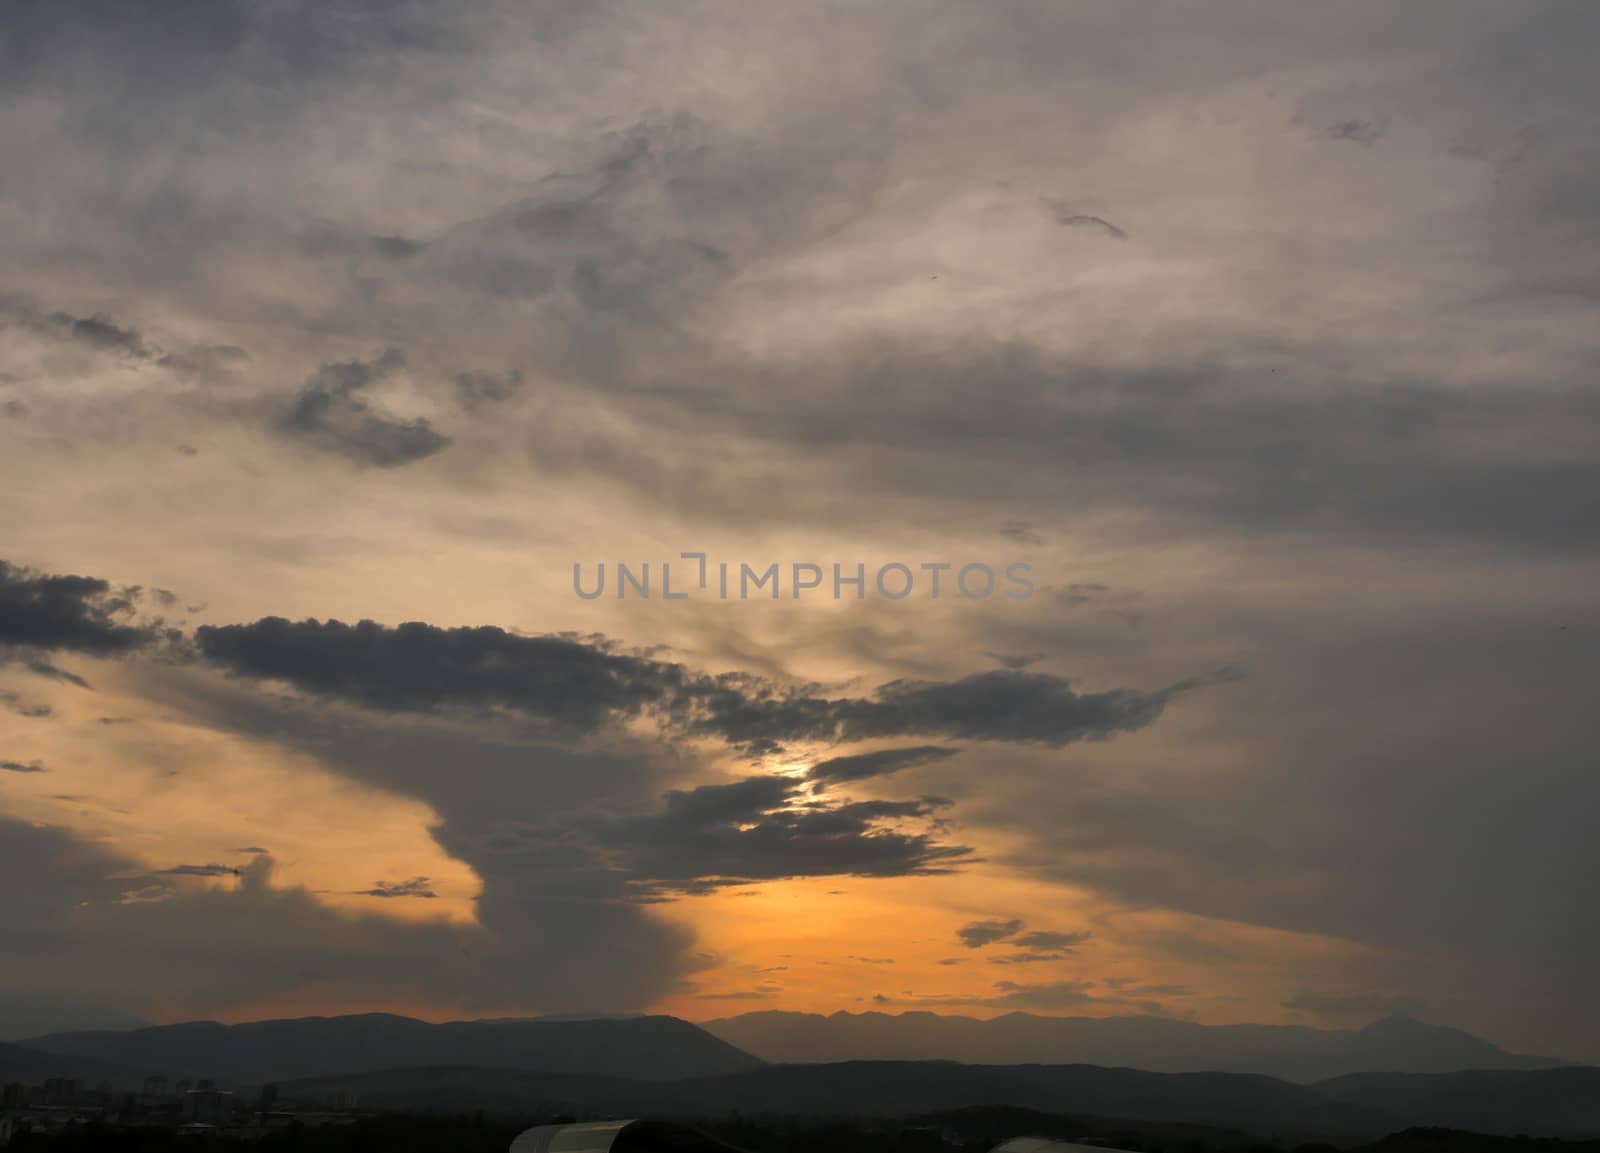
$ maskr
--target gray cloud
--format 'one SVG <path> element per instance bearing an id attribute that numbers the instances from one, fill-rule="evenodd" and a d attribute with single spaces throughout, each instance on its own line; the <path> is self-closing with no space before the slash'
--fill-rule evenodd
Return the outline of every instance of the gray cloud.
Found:
<path id="1" fill-rule="evenodd" d="M 0 771 L 21 774 L 36 774 L 48 771 L 37 759 L 26 763 L 13 760 L 0 760 Z"/>
<path id="2" fill-rule="evenodd" d="M 1100 216 L 1075 213 L 1064 205 L 1056 204 L 1054 208 L 1056 222 L 1064 227 L 1087 228 L 1100 231 L 1110 238 L 1118 240 L 1128 240 L 1128 234 L 1121 228 Z"/>
<path id="3" fill-rule="evenodd" d="M 988 920 L 968 923 L 957 931 L 957 936 L 961 943 L 970 948 L 980 948 L 996 942 L 1007 940 L 1024 929 L 1024 922 L 1018 918 L 1007 920 Z"/>
<path id="4" fill-rule="evenodd" d="M 157 875 L 168 876 L 205 877 L 239 876 L 241 868 L 213 863 L 207 864 L 182 864 L 157 871 Z"/>
<path id="5" fill-rule="evenodd" d="M 587 826 L 598 844 L 615 857 L 642 892 L 698 891 L 733 884 L 793 877 L 929 875 L 948 872 L 974 859 L 971 848 L 942 842 L 931 831 L 905 829 L 906 821 L 925 825 L 945 803 L 936 798 L 913 801 L 866 801 L 829 803 L 806 800 L 795 781 L 763 775 L 728 784 L 669 791 L 659 813 L 624 820 L 595 822 Z"/>
<path id="6" fill-rule="evenodd" d="M 481 406 L 502 403 L 512 398 L 521 390 L 524 382 L 520 371 L 514 370 L 500 374 L 484 371 L 466 371 L 455 374 L 454 382 L 458 401 L 464 407 L 470 410 Z"/>
<path id="7" fill-rule="evenodd" d="M 28 925 L 28 933 L 9 933 L 0 958 L 0 983 L 45 1001 L 92 996 L 99 1013 L 140 1012 L 154 987 L 167 991 L 169 1011 L 188 1018 L 210 1016 L 241 1000 L 294 1002 L 296 996 L 332 997 L 353 1004 L 423 996 L 480 1012 L 516 1007 L 529 1011 L 581 1004 L 642 1008 L 680 980 L 674 957 L 686 943 L 680 932 L 652 925 L 636 957 L 612 955 L 598 945 L 635 940 L 624 924 L 641 924 L 636 909 L 598 905 L 566 909 L 525 892 L 520 917 L 506 917 L 499 897 L 486 895 L 482 927 L 407 922 L 330 910 L 304 890 L 274 884 L 272 858 L 262 857 L 240 870 L 239 883 L 226 888 L 176 887 L 157 899 L 129 899 L 146 875 L 135 863 L 61 830 L 0 817 L 0 866 L 10 876 L 26 867 L 38 872 L 37 882 L 0 892 L 0 911 L 8 925 Z M 32 1018 L 22 1007 L 0 1003 L 0 1031 L 13 1036 L 7 1017 Z M 560 933 L 522 928 L 530 914 L 544 925 L 560 924 Z"/>
<path id="8" fill-rule="evenodd" d="M 399 420 L 374 407 L 362 393 L 404 366 L 404 356 L 392 347 L 370 362 L 354 361 L 325 364 L 307 380 L 278 426 L 280 432 L 318 448 L 376 468 L 395 468 L 426 458 L 448 447 L 451 438 L 437 432 L 427 419 Z"/>
<path id="9" fill-rule="evenodd" d="M 47 718 L 53 715 L 51 706 L 31 704 L 27 702 L 18 694 L 9 690 L 0 690 L 0 706 L 17 715 L 28 718 L 39 719 Z"/>
<path id="10" fill-rule="evenodd" d="M 87 316 L 74 315 L 64 311 L 43 311 L 25 298 L 0 294 L 0 330 L 10 323 L 46 337 L 79 344 L 91 350 L 142 359 L 154 355 L 138 331 L 119 324 L 104 313 Z"/>
<path id="11" fill-rule="evenodd" d="M 86 576 L 45 574 L 0 560 L 0 654 L 8 648 L 67 651 L 97 656 L 119 655 L 153 643 L 160 634 L 158 628 L 135 620 L 138 589 L 115 589 L 105 580 Z M 80 683 L 77 678 L 35 658 L 29 658 L 35 672 Z"/>
<path id="12" fill-rule="evenodd" d="M 1327 126 L 1319 131 L 1317 135 L 1322 139 L 1336 141 L 1347 141 L 1370 146 L 1383 136 L 1385 131 L 1383 126 L 1367 120 L 1355 119 L 1347 119 Z"/>
<path id="13" fill-rule="evenodd" d="M 359 891 L 359 895 L 364 895 L 388 899 L 393 898 L 436 899 L 438 895 L 431 887 L 430 879 L 424 875 L 399 882 L 378 882 L 371 888 Z"/>
<path id="14" fill-rule="evenodd" d="M 854 781 L 896 773 L 904 769 L 943 760 L 956 754 L 960 750 L 944 746 L 915 746 L 878 750 L 872 752 L 835 757 L 816 762 L 808 769 L 807 780 L 826 783 Z"/>
<path id="15" fill-rule="evenodd" d="M 1138 730 L 1154 723 L 1172 699 L 1220 678 L 1192 678 L 1151 693 L 1120 689 L 1080 694 L 1065 677 L 1019 670 L 995 670 L 947 682 L 902 680 L 880 685 L 874 698 L 825 698 L 745 675 L 710 676 L 691 672 L 681 665 L 625 654 L 602 642 L 567 636 L 520 637 L 492 627 L 443 629 L 416 621 L 396 626 L 267 618 L 250 624 L 199 628 L 194 635 L 205 657 L 239 674 L 287 681 L 306 691 L 391 710 L 496 706 L 583 730 L 594 730 L 606 722 L 653 713 L 675 728 L 758 750 L 800 740 L 854 741 L 912 735 L 1058 745 Z M 847 765 L 846 772 L 893 761 L 891 757 Z"/>
<path id="16" fill-rule="evenodd" d="M 1087 931 L 1068 932 L 1048 931 L 1030 931 L 1011 938 L 1010 943 L 1023 949 L 1051 951 L 1067 951 L 1087 941 L 1092 934 Z"/>

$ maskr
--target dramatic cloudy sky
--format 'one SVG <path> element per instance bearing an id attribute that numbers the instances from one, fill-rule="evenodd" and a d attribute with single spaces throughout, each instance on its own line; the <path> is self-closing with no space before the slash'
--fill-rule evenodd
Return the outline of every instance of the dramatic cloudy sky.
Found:
<path id="1" fill-rule="evenodd" d="M 7 0 L 0 21 L 0 1037 L 93 1022 L 388 1009 L 431 1017 L 652 1009 L 700 1019 L 756 1008 L 1138 1013 L 1350 1027 L 1401 1010 L 1527 1051 L 1600 1060 L 1596 681 L 1600 540 L 1599 89 L 1591 68 L 1600 10 L 1585 0 L 1373 3 L 430 3 L 401 0 Z M 734 564 L 1031 564 L 1033 597 L 691 598 L 576 597 L 572 566 L 674 561 L 686 550 Z"/>

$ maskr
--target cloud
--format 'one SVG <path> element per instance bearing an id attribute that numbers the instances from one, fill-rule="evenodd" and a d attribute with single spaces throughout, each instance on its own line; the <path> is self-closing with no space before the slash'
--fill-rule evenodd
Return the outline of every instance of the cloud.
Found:
<path id="1" fill-rule="evenodd" d="M 972 848 L 942 841 L 928 826 L 944 802 L 936 800 L 820 802 L 806 799 L 796 783 L 782 777 L 758 776 L 724 784 L 668 791 L 658 812 L 635 818 L 581 822 L 575 828 L 587 832 L 595 849 L 610 857 L 640 893 L 650 897 L 673 892 L 694 892 L 755 881 L 802 877 L 851 876 L 891 877 L 942 874 L 973 862 Z"/>
<path id="2" fill-rule="evenodd" d="M 1076 228 L 1087 228 L 1100 231 L 1111 238 L 1118 240 L 1128 240 L 1128 234 L 1121 228 L 1100 216 L 1075 213 L 1063 204 L 1057 203 L 1052 205 L 1057 223 L 1062 226 Z"/>
<path id="3" fill-rule="evenodd" d="M 958 753 L 958 749 L 942 746 L 912 746 L 830 758 L 813 764 L 806 775 L 808 780 L 827 783 L 854 781 L 895 773 L 905 769 L 943 760 Z"/>
<path id="4" fill-rule="evenodd" d="M 460 1012 L 549 1011 L 580 1004 L 639 1010 L 679 984 L 678 956 L 686 941 L 681 931 L 658 925 L 642 936 L 624 926 L 639 923 L 639 910 L 597 905 L 562 909 L 531 892 L 512 899 L 523 915 L 507 916 L 498 895 L 488 894 L 479 925 L 460 925 L 440 920 L 406 921 L 327 908 L 303 889 L 278 885 L 271 857 L 262 857 L 240 870 L 236 886 L 180 886 L 150 900 L 138 891 L 148 874 L 138 863 L 62 829 L 0 817 L 0 870 L 9 876 L 37 871 L 34 882 L 0 890 L 0 986 L 27 989 L 31 999 L 90 998 L 100 1012 L 142 1014 L 159 1002 L 164 1014 L 184 1018 L 209 1017 L 241 1003 L 292 1010 L 309 1004 L 362 1008 L 411 1001 L 446 1005 Z M 9 1018 L 21 1008 L 0 1003 L 0 1035 L 12 1035 Z M 625 956 L 609 951 L 627 944 Z"/>
<path id="5" fill-rule="evenodd" d="M 157 871 L 156 875 L 167 876 L 206 877 L 241 876 L 241 870 L 237 867 L 211 863 L 209 864 L 182 864 Z"/>
<path id="6" fill-rule="evenodd" d="M 21 774 L 34 774 L 43 773 L 48 771 L 39 760 L 35 760 L 25 763 L 13 760 L 0 760 L 0 771 Z"/>
<path id="7" fill-rule="evenodd" d="M 993 983 L 990 994 L 907 994 L 897 997 L 879 993 L 872 998 L 876 1003 L 916 1006 L 925 1008 L 979 1006 L 1002 1008 L 1018 1011 L 1035 1010 L 1048 1012 L 1099 1006 L 1129 1009 L 1152 1015 L 1166 1013 L 1165 1006 L 1153 1000 L 1130 999 L 1118 994 L 1103 996 L 1094 993 L 1095 982 L 1075 980 L 1033 983 L 1023 983 L 1004 980 Z"/>
<path id="8" fill-rule="evenodd" d="M 43 312 L 30 302 L 11 296 L 0 296 L 0 328 L 8 321 L 40 335 L 62 341 L 75 343 L 95 351 L 143 359 L 153 354 L 137 330 L 120 325 L 104 313 L 81 316 L 62 311 Z"/>
<path id="9" fill-rule="evenodd" d="M 1329 125 L 1321 129 L 1317 134 L 1319 138 L 1332 141 L 1346 141 L 1371 146 L 1385 134 L 1384 125 L 1361 119 L 1347 119 Z"/>
<path id="10" fill-rule="evenodd" d="M 618 652 L 607 643 L 565 635 L 519 636 L 494 627 L 444 629 L 417 621 L 394 626 L 265 618 L 250 624 L 200 627 L 194 636 L 201 654 L 238 674 L 287 681 L 302 690 L 384 710 L 427 710 L 448 707 L 506 708 L 583 731 L 650 713 L 675 730 L 719 739 L 744 748 L 771 749 L 791 741 L 848 741 L 915 736 L 1060 745 L 1138 730 L 1154 722 L 1174 697 L 1233 674 L 1186 679 L 1156 693 L 1123 689 L 1078 693 L 1067 678 L 1022 670 L 996 670 L 946 682 L 900 680 L 881 685 L 873 698 L 823 698 L 746 675 L 699 675 L 681 665 Z M 830 769 L 849 773 L 892 764 L 909 754 L 892 750 Z M 912 757 L 937 756 L 921 748 Z"/>
<path id="11" fill-rule="evenodd" d="M 1011 943 L 1021 948 L 1031 950 L 1062 951 L 1071 949 L 1089 940 L 1092 935 L 1089 931 L 1067 932 L 1041 931 L 1031 931 L 1011 938 Z"/>
<path id="12" fill-rule="evenodd" d="M 454 382 L 457 399 L 463 408 L 472 410 L 482 406 L 502 403 L 514 397 L 521 389 L 524 383 L 521 371 L 512 370 L 501 374 L 482 371 L 457 373 Z"/>
<path id="13" fill-rule="evenodd" d="M 34 719 L 44 719 L 53 715 L 53 709 L 47 705 L 37 705 L 26 703 L 19 694 L 9 690 L 0 690 L 0 706 L 17 715 Z"/>
<path id="14" fill-rule="evenodd" d="M 405 237 L 397 235 L 373 236 L 370 242 L 373 250 L 389 260 L 404 260 L 415 256 L 422 251 L 422 245 Z"/>
<path id="15" fill-rule="evenodd" d="M 432 890 L 428 876 L 419 876 L 406 881 L 392 883 L 378 882 L 372 888 L 357 891 L 358 895 L 363 895 L 388 899 L 394 898 L 436 899 L 438 894 Z"/>
<path id="16" fill-rule="evenodd" d="M 160 633 L 157 627 L 134 620 L 138 589 L 115 589 L 105 580 L 85 576 L 44 574 L 0 560 L 0 655 L 8 648 L 77 652 L 93 656 L 116 656 L 153 643 Z M 33 657 L 29 663 L 35 672 L 83 684 L 79 679 Z"/>
<path id="17" fill-rule="evenodd" d="M 394 711 L 427 710 L 450 706 L 507 708 L 588 731 L 649 709 L 671 706 L 692 679 L 681 667 L 618 652 L 568 636 L 521 637 L 494 627 L 444 629 L 414 621 L 391 628 L 367 620 L 351 626 L 335 620 L 293 622 L 279 618 L 266 618 L 247 625 L 203 626 L 195 632 L 199 650 L 209 659 L 240 674 L 285 681 L 311 693 L 343 699 L 372 708 Z"/>
<path id="18" fill-rule="evenodd" d="M 450 446 L 450 438 L 437 432 L 426 418 L 402 420 L 385 414 L 371 404 L 363 393 L 401 369 L 406 362 L 398 349 L 390 348 L 374 360 L 327 363 L 311 375 L 278 425 L 279 432 L 323 451 L 378 468 L 396 468 L 421 460 Z"/>
<path id="19" fill-rule="evenodd" d="M 958 929 L 956 934 L 961 943 L 969 948 L 980 948 L 996 942 L 1006 940 L 1018 933 L 1024 928 L 1024 922 L 1018 918 L 1008 920 L 991 920 L 971 922 Z"/>
<path id="20" fill-rule="evenodd" d="M 1030 521 L 1013 519 L 1004 521 L 999 531 L 1001 535 L 1022 545 L 1039 545 L 1044 543 L 1043 538 L 1033 530 L 1033 526 Z"/>
<path id="21" fill-rule="evenodd" d="M 1036 930 L 1024 932 L 1026 926 L 1023 920 L 1014 918 L 1006 920 L 993 919 L 968 923 L 957 930 L 957 939 L 968 948 L 977 949 L 1001 942 L 1009 943 L 1015 951 L 988 956 L 989 963 L 1004 965 L 1036 963 L 1065 959 L 1079 945 L 1091 938 L 1089 931 L 1069 932 Z"/>

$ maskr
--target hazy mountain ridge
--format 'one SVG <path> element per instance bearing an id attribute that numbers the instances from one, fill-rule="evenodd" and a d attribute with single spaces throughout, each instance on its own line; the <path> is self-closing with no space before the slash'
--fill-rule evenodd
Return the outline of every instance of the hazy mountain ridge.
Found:
<path id="1" fill-rule="evenodd" d="M 767 1011 L 703 1022 L 704 1029 L 747 1052 L 773 1062 L 944 1059 L 972 1064 L 1085 1063 L 1176 1073 L 1202 1071 L 1264 1074 L 1306 1084 L 1350 1073 L 1381 1072 L 1437 1073 L 1473 1069 L 1542 1069 L 1569 1064 L 1555 1059 L 1509 1053 L 1471 1034 L 1402 1017 L 1390 1017 L 1356 1031 L 1280 1025 L 1208 1025 L 1162 1017 L 1053 1017 L 1014 1013 L 988 1020 L 923 1012 L 810 1014 Z"/>
<path id="2" fill-rule="evenodd" d="M 103 1079 L 118 1084 L 126 1083 L 137 1075 L 133 1071 L 113 1063 L 91 1057 L 48 1053 L 20 1045 L 0 1042 L 0 1082 L 21 1082 L 32 1083 L 59 1076 L 95 1083 Z"/>
<path id="3" fill-rule="evenodd" d="M 164 1073 L 174 1077 L 209 1077 L 232 1083 L 256 1083 L 401 1066 L 466 1065 L 520 1070 L 620 1076 L 644 1080 L 733 1073 L 761 1065 L 760 1061 L 686 1021 L 667 1016 L 565 1020 L 537 1019 L 432 1023 L 386 1013 L 241 1023 L 193 1022 L 131 1030 L 58 1033 L 27 1039 L 22 1046 L 49 1054 L 111 1062 L 144 1073 Z"/>

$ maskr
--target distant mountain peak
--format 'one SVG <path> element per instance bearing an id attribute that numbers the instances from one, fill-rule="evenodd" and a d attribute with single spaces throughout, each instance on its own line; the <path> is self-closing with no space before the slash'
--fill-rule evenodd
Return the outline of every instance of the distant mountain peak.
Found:
<path id="1" fill-rule="evenodd" d="M 1470 1069 L 1533 1069 L 1562 1064 L 1555 1060 L 1517 1055 L 1461 1030 L 1429 1024 L 1399 1013 L 1358 1030 L 1317 1028 L 1305 1025 L 1209 1024 L 1151 1016 L 1063 1017 L 1013 1012 L 989 1020 L 919 1011 L 889 1014 L 876 1011 L 823 1015 L 766 1011 L 704 1023 L 708 1031 L 743 1050 L 773 1062 L 801 1063 L 858 1060 L 954 1060 L 977 1064 L 1080 1064 L 1134 1068 L 1162 1072 L 1219 1072 L 1261 1074 L 1307 1083 L 1356 1072 L 1442 1073 Z"/>

